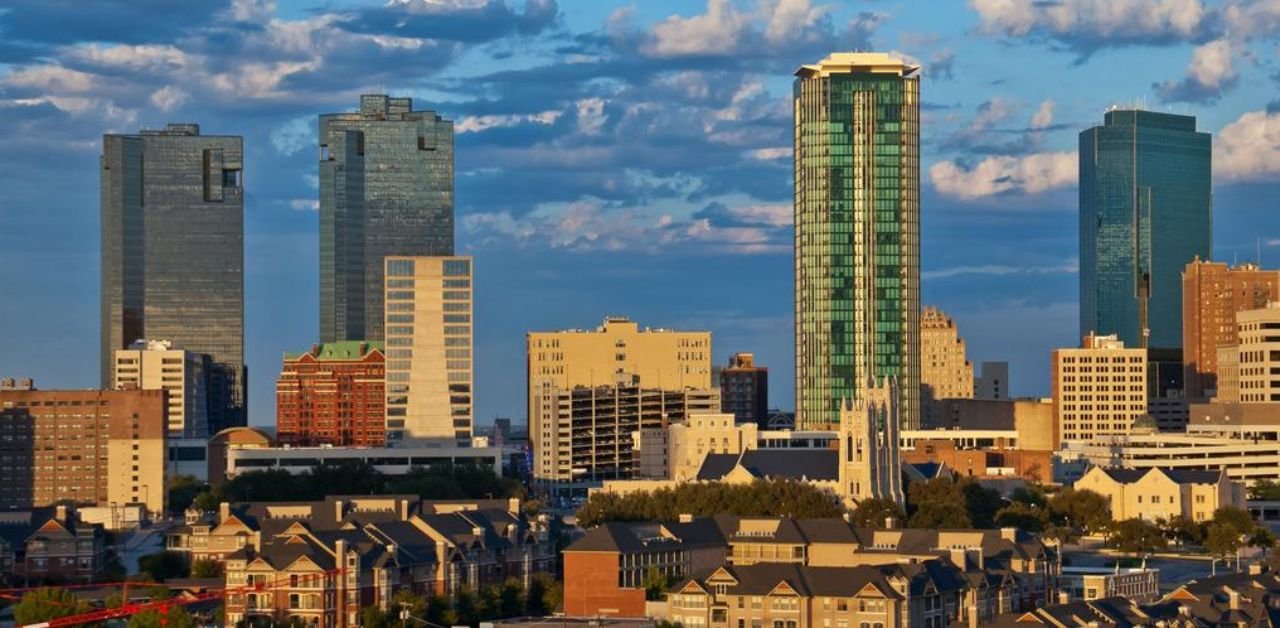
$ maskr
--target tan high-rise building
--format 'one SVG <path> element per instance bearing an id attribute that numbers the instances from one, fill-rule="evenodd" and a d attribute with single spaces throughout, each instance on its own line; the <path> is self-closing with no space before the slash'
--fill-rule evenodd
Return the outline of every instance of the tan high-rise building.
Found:
<path id="1" fill-rule="evenodd" d="M 608 317 L 597 329 L 527 333 L 529 435 L 534 455 L 534 474 L 538 479 L 560 481 L 630 477 L 632 461 L 625 461 L 617 474 L 604 470 L 614 463 L 589 465 L 601 471 L 586 469 L 568 453 L 572 443 L 590 443 L 593 448 L 599 444 L 591 439 L 592 424 L 570 419 L 582 409 L 566 407 L 577 394 L 600 399 L 607 396 L 658 399 L 657 404 L 637 410 L 647 418 L 617 422 L 607 420 L 611 430 L 632 430 L 665 425 L 667 421 L 677 420 L 675 416 L 661 417 L 663 400 L 691 395 L 698 398 L 714 396 L 716 404 L 697 411 L 718 412 L 720 400 L 711 385 L 711 332 L 683 332 L 664 329 L 640 328 L 638 324 L 624 317 Z M 608 395 L 600 391 L 616 389 Z"/>
<path id="2" fill-rule="evenodd" d="M 1238 341 L 1236 352 L 1238 379 L 1238 403 L 1269 403 L 1280 402 L 1280 302 L 1272 302 L 1262 308 L 1243 311 L 1236 314 Z"/>
<path id="3" fill-rule="evenodd" d="M 165 488 L 167 411 L 166 390 L 14 390 L 0 385 L 0 486 L 0 510 L 19 509 L 50 505 L 65 500 L 81 505 L 144 504 L 150 513 L 165 512 Z"/>
<path id="4" fill-rule="evenodd" d="M 390 256 L 385 259 L 385 318 L 387 439 L 391 442 L 403 440 L 437 440 L 469 445 L 472 435 L 473 415 L 473 266 L 471 257 L 426 257 Z"/>
<path id="5" fill-rule="evenodd" d="M 1054 351 L 1052 361 L 1052 395 L 1054 402 L 1055 445 L 1065 441 L 1089 441 L 1101 436 L 1130 434 L 1135 421 L 1147 413 L 1146 375 L 1147 371 L 1146 349 L 1127 349 L 1116 335 L 1101 336 L 1090 335 L 1083 338 L 1082 348 L 1063 348 Z"/>
<path id="6" fill-rule="evenodd" d="M 1269 301 L 1280 299 L 1280 271 L 1264 270 L 1253 264 L 1246 264 L 1230 267 L 1224 263 L 1197 260 L 1187 264 L 1182 276 L 1184 396 L 1190 399 L 1205 399 L 1218 387 L 1218 349 L 1225 345 L 1235 345 L 1237 341 L 1236 314 L 1243 311 L 1264 308 Z"/>
<path id="7" fill-rule="evenodd" d="M 936 307 L 928 307 L 923 310 L 920 320 L 921 374 L 921 398 L 924 425 L 936 424 L 941 410 L 938 401 L 944 399 L 968 399 L 974 397 L 974 375 L 973 366 L 966 358 L 966 343 L 959 335 L 957 327 L 952 319 Z"/>
<path id="8" fill-rule="evenodd" d="M 168 434 L 173 437 L 204 438 L 208 437 L 206 371 L 209 360 L 207 356 L 175 348 L 171 342 L 139 340 L 133 343 L 129 349 L 116 350 L 114 358 L 113 387 L 119 389 L 168 390 Z"/>

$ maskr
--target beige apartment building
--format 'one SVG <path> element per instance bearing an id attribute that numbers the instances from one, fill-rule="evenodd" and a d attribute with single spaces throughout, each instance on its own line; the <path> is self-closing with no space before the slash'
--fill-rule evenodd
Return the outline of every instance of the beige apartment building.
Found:
<path id="1" fill-rule="evenodd" d="M 1272 302 L 1261 308 L 1239 312 L 1236 316 L 1238 342 L 1235 353 L 1238 401 L 1242 403 L 1268 403 L 1280 401 L 1280 302 Z"/>
<path id="2" fill-rule="evenodd" d="M 1115 335 L 1101 336 L 1090 334 L 1083 339 L 1082 348 L 1066 348 L 1054 350 L 1052 360 L 1052 397 L 1054 401 L 1055 446 L 1065 441 L 1086 441 L 1108 436 L 1129 434 L 1135 421 L 1148 413 L 1146 388 L 1147 364 L 1146 350 L 1125 348 L 1124 343 Z"/>
<path id="3" fill-rule="evenodd" d="M 969 399 L 974 397 L 974 372 L 972 363 L 967 360 L 965 341 L 959 335 L 957 326 L 951 318 L 937 307 L 928 307 L 923 310 L 920 321 L 921 373 L 921 396 L 923 412 L 922 425 L 934 424 L 942 410 L 938 400 L 949 399 Z"/>
<path id="4" fill-rule="evenodd" d="M 1192 521 L 1203 522 L 1212 519 L 1215 509 L 1228 506 L 1242 509 L 1246 506 L 1243 485 L 1229 478 L 1225 470 L 1198 470 L 1174 468 L 1154 468 L 1140 469 L 1093 467 L 1072 485 L 1077 489 L 1088 489 L 1109 499 L 1112 519 L 1118 521 L 1134 518 L 1152 521 L 1180 516 Z"/>
<path id="5" fill-rule="evenodd" d="M 80 505 L 144 504 L 149 513 L 157 514 L 165 511 L 166 427 L 166 390 L 16 390 L 0 388 L 0 489 L 0 510 L 12 510 L 51 505 L 64 500 Z"/>
<path id="6" fill-rule="evenodd" d="M 386 420 L 388 441 L 449 441 L 468 446 L 473 435 L 473 260 L 469 257 L 388 256 L 385 261 Z"/>
<path id="7" fill-rule="evenodd" d="M 1236 314 L 1240 312 L 1264 308 L 1269 301 L 1280 299 L 1280 271 L 1264 270 L 1253 264 L 1230 265 L 1196 259 L 1186 266 L 1182 276 L 1184 396 L 1194 400 L 1207 398 L 1215 390 L 1220 390 L 1218 349 L 1237 344 Z"/>
<path id="8" fill-rule="evenodd" d="M 175 347 L 172 342 L 165 340 L 137 340 L 127 349 L 115 350 L 113 366 L 113 389 L 168 390 L 168 432 L 171 437 L 203 438 L 208 436 L 208 409 L 206 369 L 209 360 L 206 355 L 186 351 Z"/>
<path id="9" fill-rule="evenodd" d="M 720 412 L 720 398 L 711 381 L 711 333 L 643 328 L 625 317 L 609 317 L 595 330 L 576 329 L 552 332 L 529 332 L 527 336 L 529 438 L 534 452 L 534 476 L 542 481 L 575 482 L 636 477 L 639 469 L 633 448 L 637 431 L 664 427 L 691 414 Z M 611 440 L 600 438 L 607 433 Z"/>

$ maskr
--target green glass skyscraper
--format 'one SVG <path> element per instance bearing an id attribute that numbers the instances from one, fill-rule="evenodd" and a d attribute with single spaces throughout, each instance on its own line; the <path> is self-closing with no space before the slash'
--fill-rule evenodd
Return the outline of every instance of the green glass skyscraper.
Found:
<path id="1" fill-rule="evenodd" d="M 1079 136 L 1080 333 L 1117 334 L 1126 346 L 1168 350 L 1179 350 L 1182 340 L 1181 276 L 1186 265 L 1196 257 L 1212 260 L 1211 135 L 1196 131 L 1195 117 L 1120 108 L 1105 113 L 1104 124 L 1084 131 Z"/>
<path id="2" fill-rule="evenodd" d="M 920 414 L 919 265 L 919 68 L 881 53 L 836 53 L 816 64 L 799 68 L 793 90 L 794 119 L 796 392 L 797 426 L 812 427 L 836 424 L 842 400 L 859 400 L 872 377 L 897 379 L 902 429 L 918 427 Z"/>
<path id="3" fill-rule="evenodd" d="M 412 99 L 377 95 L 362 95 L 358 112 L 321 115 L 319 120 L 320 248 L 320 336 L 323 343 L 351 340 L 383 340 L 384 336 L 384 259 L 388 256 L 449 256 L 454 252 L 454 188 L 453 123 L 430 111 L 413 111 Z"/>

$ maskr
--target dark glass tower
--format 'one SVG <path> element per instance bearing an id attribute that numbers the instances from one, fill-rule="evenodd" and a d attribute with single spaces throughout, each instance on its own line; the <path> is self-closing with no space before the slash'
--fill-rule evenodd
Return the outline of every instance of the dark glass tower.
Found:
<path id="1" fill-rule="evenodd" d="M 172 341 L 175 348 L 209 355 L 212 363 L 208 372 L 209 432 L 246 423 L 246 370 L 244 364 L 242 137 L 234 136 L 202 136 L 195 124 L 170 124 L 163 130 L 143 131 L 135 135 L 104 135 L 101 162 L 101 375 L 103 388 L 111 386 L 113 352 L 141 339 Z"/>
<path id="2" fill-rule="evenodd" d="M 453 255 L 454 199 L 453 124 L 431 111 L 413 111 L 411 98 L 392 98 L 385 95 L 363 95 L 359 112 L 321 115 L 319 121 L 320 167 L 320 333 L 322 342 L 384 339 L 384 258 L 391 255 L 422 256 Z"/>
<path id="3" fill-rule="evenodd" d="M 1211 259 L 1211 135 L 1196 131 L 1195 117 L 1136 110 L 1115 110 L 1105 113 L 1104 124 L 1082 132 L 1079 137 L 1080 302 L 1080 333 L 1115 334 L 1128 346 L 1156 349 L 1154 356 L 1182 347 L 1182 271 L 1194 258 Z M 1181 365 L 1176 355 L 1168 359 Z M 1177 384 L 1159 385 L 1160 390 Z"/>
<path id="4" fill-rule="evenodd" d="M 797 426 L 801 428 L 837 424 L 841 402 L 864 399 L 864 388 L 875 378 L 896 378 L 902 429 L 916 428 L 920 419 L 919 264 L 919 68 L 882 53 L 837 53 L 814 65 L 801 66 L 794 84 L 796 359 Z"/>

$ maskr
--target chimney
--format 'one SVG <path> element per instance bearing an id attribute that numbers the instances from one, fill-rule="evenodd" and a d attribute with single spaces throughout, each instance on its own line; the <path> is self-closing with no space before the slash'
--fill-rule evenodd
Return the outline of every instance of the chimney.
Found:
<path id="1" fill-rule="evenodd" d="M 521 499 L 513 497 L 508 499 L 507 509 L 510 514 L 515 515 L 519 515 L 521 511 Z"/>
<path id="2" fill-rule="evenodd" d="M 1002 539 L 1012 542 L 1016 542 L 1017 538 L 1017 529 L 1012 527 L 1005 527 L 1000 529 L 1000 535 Z"/>
<path id="3" fill-rule="evenodd" d="M 1228 587 L 1224 587 L 1226 590 L 1228 598 L 1230 610 L 1240 610 L 1240 593 L 1237 591 Z"/>
<path id="4" fill-rule="evenodd" d="M 980 626 L 978 609 L 976 604 L 970 604 L 967 608 L 967 615 L 968 623 L 967 621 L 968 628 L 977 628 Z"/>
<path id="5" fill-rule="evenodd" d="M 897 524 L 896 517 L 892 516 L 886 516 L 884 523 L 884 529 L 895 529 Z"/>
<path id="6" fill-rule="evenodd" d="M 1058 604 L 1068 604 L 1070 601 L 1070 593 L 1066 590 L 1060 590 L 1058 593 Z"/>
<path id="7" fill-rule="evenodd" d="M 55 519 L 61 523 L 66 523 L 68 518 L 68 507 L 64 504 L 57 504 L 55 511 Z"/>
<path id="8" fill-rule="evenodd" d="M 974 548 L 975 559 L 978 570 L 984 570 L 985 566 L 984 553 L 982 547 Z"/>
<path id="9" fill-rule="evenodd" d="M 344 508 L 345 504 L 344 500 L 339 499 L 334 501 L 335 507 L 335 519 L 338 521 L 342 521 L 344 517 Z"/>
<path id="10" fill-rule="evenodd" d="M 956 567 L 962 571 L 966 570 L 966 550 L 957 548 L 952 548 L 948 550 L 948 555 L 951 561 Z"/>
<path id="11" fill-rule="evenodd" d="M 1248 566 L 1248 573 L 1251 575 L 1261 575 L 1264 571 L 1264 565 L 1257 563 L 1253 563 Z"/>
<path id="12" fill-rule="evenodd" d="M 229 503 L 224 501 L 220 503 L 219 508 L 219 523 L 223 522 L 230 517 L 230 508 Z"/>
<path id="13" fill-rule="evenodd" d="M 690 513 L 680 513 L 678 519 L 679 523 L 691 523 L 693 520 L 693 515 Z"/>

